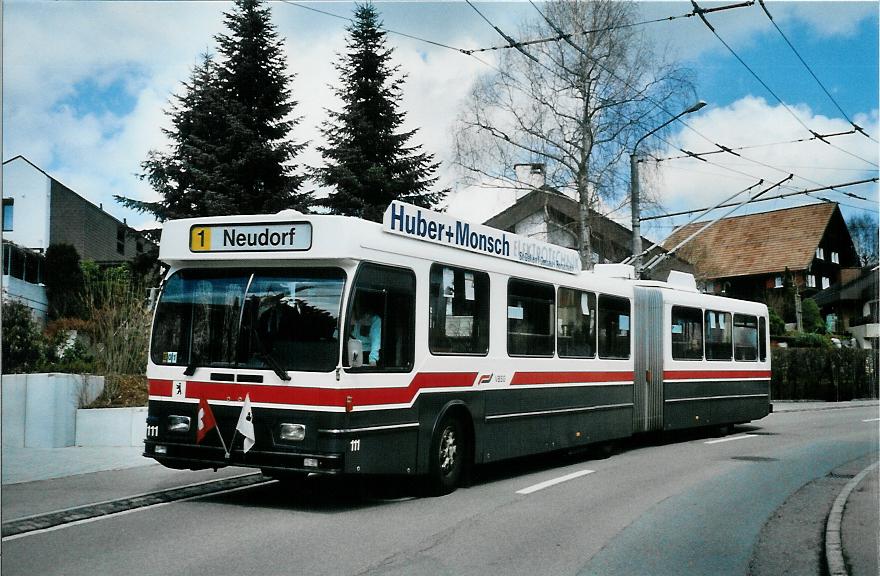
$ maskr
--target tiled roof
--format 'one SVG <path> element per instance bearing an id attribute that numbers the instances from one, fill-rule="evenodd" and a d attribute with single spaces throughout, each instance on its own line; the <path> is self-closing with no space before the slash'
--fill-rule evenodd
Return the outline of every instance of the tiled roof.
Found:
<path id="1" fill-rule="evenodd" d="M 694 264 L 699 277 L 709 279 L 774 273 L 786 270 L 804 270 L 809 266 L 837 207 L 835 203 L 823 203 L 723 219 L 701 233 L 678 251 L 679 255 Z M 678 229 L 663 243 L 664 248 L 671 249 L 707 223 L 698 221 Z"/>

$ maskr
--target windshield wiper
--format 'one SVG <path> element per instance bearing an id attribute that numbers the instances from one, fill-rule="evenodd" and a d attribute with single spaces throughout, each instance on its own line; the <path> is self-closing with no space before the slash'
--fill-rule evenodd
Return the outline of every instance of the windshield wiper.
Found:
<path id="1" fill-rule="evenodd" d="M 272 368 L 274 372 L 278 375 L 281 380 L 290 382 L 291 378 L 287 372 L 282 368 L 280 364 L 274 356 L 264 350 L 261 355 L 261 359 Z"/>
<path id="2" fill-rule="evenodd" d="M 191 363 L 193 364 L 188 364 L 186 368 L 183 373 L 183 375 L 188 376 L 193 376 L 195 371 L 196 370 L 198 366 L 196 363 Z"/>
<path id="3" fill-rule="evenodd" d="M 256 329 L 252 324 L 250 327 L 251 332 L 259 347 L 260 351 L 259 357 L 276 373 L 281 380 L 290 382 L 291 378 L 289 375 L 282 367 L 276 358 L 269 352 Z"/>

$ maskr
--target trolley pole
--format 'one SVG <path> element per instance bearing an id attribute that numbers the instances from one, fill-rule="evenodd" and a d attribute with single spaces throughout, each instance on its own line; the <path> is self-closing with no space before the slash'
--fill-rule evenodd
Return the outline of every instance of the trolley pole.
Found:
<path id="1" fill-rule="evenodd" d="M 683 116 L 698 111 L 707 104 L 701 100 L 693 105 L 647 133 L 637 140 L 630 156 L 631 179 L 630 184 L 630 192 L 632 215 L 632 234 L 633 264 L 636 279 L 641 277 L 642 247 L 640 229 L 640 196 L 638 172 L 638 146 L 647 138 Z"/>

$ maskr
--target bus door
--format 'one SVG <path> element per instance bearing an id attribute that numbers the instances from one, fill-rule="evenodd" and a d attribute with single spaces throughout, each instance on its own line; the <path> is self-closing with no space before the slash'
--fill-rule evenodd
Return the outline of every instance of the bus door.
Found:
<path id="1" fill-rule="evenodd" d="M 646 432 L 663 429 L 663 343 L 664 339 L 663 320 L 663 302 L 661 290 L 654 288 L 636 287 L 634 297 L 634 315 L 637 320 L 634 330 L 634 349 L 633 432 Z"/>

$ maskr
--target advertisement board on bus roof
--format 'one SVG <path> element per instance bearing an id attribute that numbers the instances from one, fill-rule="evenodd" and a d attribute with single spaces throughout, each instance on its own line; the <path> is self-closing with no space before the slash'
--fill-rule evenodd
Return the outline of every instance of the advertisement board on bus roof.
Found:
<path id="1" fill-rule="evenodd" d="M 579 275 L 581 269 L 580 257 L 576 251 L 545 242 L 534 240 L 483 225 L 472 223 L 402 202 L 393 201 L 384 212 L 383 225 L 384 231 L 424 241 L 531 265 Z"/>

